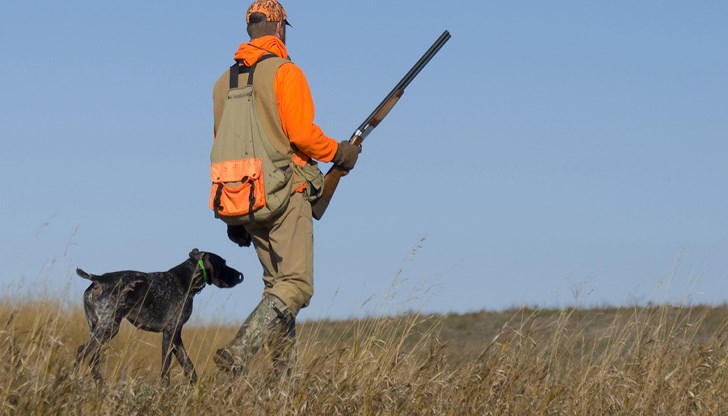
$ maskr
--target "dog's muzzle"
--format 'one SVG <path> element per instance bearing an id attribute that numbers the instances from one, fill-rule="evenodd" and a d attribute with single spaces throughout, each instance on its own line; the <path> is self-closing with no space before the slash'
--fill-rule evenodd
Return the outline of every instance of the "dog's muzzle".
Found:
<path id="1" fill-rule="evenodd" d="M 227 266 L 224 266 L 222 271 L 214 270 L 211 274 L 210 278 L 205 281 L 209 284 L 212 284 L 220 288 L 231 288 L 241 283 L 244 279 L 243 274 L 234 269 Z M 203 270 L 205 269 L 200 265 Z"/>

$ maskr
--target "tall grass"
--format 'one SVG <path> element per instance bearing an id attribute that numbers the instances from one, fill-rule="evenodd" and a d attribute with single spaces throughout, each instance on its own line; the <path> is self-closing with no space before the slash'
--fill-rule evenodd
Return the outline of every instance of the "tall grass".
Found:
<path id="1" fill-rule="evenodd" d="M 299 360 L 293 375 L 283 380 L 277 379 L 264 358 L 256 362 L 248 378 L 232 379 L 215 369 L 210 356 L 234 335 L 236 327 L 204 326 L 186 328 L 182 336 L 200 377 L 198 385 L 188 386 L 178 365 L 173 366 L 172 385 L 164 389 L 159 382 L 161 355 L 160 336 L 139 331 L 126 324 L 106 351 L 103 368 L 105 383 L 94 383 L 86 366 L 73 369 L 74 350 L 88 338 L 83 312 L 49 302 L 6 303 L 0 306 L 0 414 L 75 415 L 171 415 L 254 414 L 390 415 L 728 415 L 728 311 L 724 308 L 682 308 L 668 306 L 625 309 L 515 310 L 503 312 L 434 316 L 408 315 L 339 322 L 306 323 L 300 326 Z"/>

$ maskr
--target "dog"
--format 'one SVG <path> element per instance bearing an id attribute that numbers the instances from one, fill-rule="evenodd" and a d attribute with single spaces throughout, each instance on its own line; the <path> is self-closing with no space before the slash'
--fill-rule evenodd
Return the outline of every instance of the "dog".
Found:
<path id="1" fill-rule="evenodd" d="M 117 334 L 124 318 L 141 330 L 163 333 L 161 379 L 166 386 L 169 382 L 169 371 L 173 353 L 191 384 L 196 384 L 197 377 L 194 367 L 184 347 L 181 336 L 182 327 L 191 316 L 194 296 L 209 284 L 229 289 L 243 281 L 243 274 L 228 266 L 223 258 L 213 253 L 200 251 L 195 248 L 190 252 L 187 260 L 165 272 L 146 273 L 134 271 L 119 271 L 96 276 L 77 268 L 76 274 L 93 282 L 84 292 L 84 310 L 90 332 L 90 340 L 78 347 L 75 363 L 76 367 L 89 356 L 93 377 L 100 382 L 103 378 L 100 371 L 102 347 Z"/>

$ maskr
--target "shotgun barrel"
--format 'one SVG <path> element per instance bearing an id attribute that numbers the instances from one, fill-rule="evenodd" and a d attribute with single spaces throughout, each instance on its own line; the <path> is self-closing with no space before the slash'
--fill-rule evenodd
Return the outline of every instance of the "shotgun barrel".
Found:
<path id="1" fill-rule="evenodd" d="M 441 35 L 415 64 L 355 131 L 349 140 L 352 144 L 360 145 L 368 135 L 386 116 L 404 93 L 405 89 L 449 39 L 451 35 L 446 29 Z M 324 187 L 323 194 L 312 205 L 312 212 L 315 219 L 320 220 L 327 208 L 331 200 L 341 178 L 349 172 L 335 165 L 329 169 L 324 178 Z"/>

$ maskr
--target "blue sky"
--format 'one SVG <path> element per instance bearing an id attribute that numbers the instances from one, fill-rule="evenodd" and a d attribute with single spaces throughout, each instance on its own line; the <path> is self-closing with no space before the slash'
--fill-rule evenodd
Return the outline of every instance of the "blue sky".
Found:
<path id="1" fill-rule="evenodd" d="M 308 77 L 316 105 L 316 121 L 331 137 L 346 139 L 445 28 L 453 37 L 415 80 L 387 119 L 368 137 L 357 168 L 343 180 L 324 220 L 316 223 L 316 295 L 301 319 L 338 318 L 407 311 L 460 312 L 525 305 L 628 305 L 647 302 L 722 303 L 728 299 L 728 31 L 728 3 L 669 1 L 469 1 L 458 3 L 371 0 L 366 2 L 283 2 L 293 26 L 288 33 L 288 51 Z M 256 255 L 227 241 L 224 228 L 207 207 L 212 124 L 211 87 L 246 37 L 243 20 L 248 3 L 228 1 L 192 2 L 155 1 L 97 2 L 46 0 L 8 3 L 0 14 L 0 120 L 2 193 L 0 249 L 6 261 L 0 282 L 5 296 L 51 296 L 79 305 L 86 282 L 72 274 L 77 265 L 92 273 L 126 269 L 162 271 L 184 260 L 192 247 L 217 252 L 246 275 L 245 284 L 229 291 L 209 287 L 196 300 L 195 320 L 239 321 L 257 303 L 262 287 Z"/>

